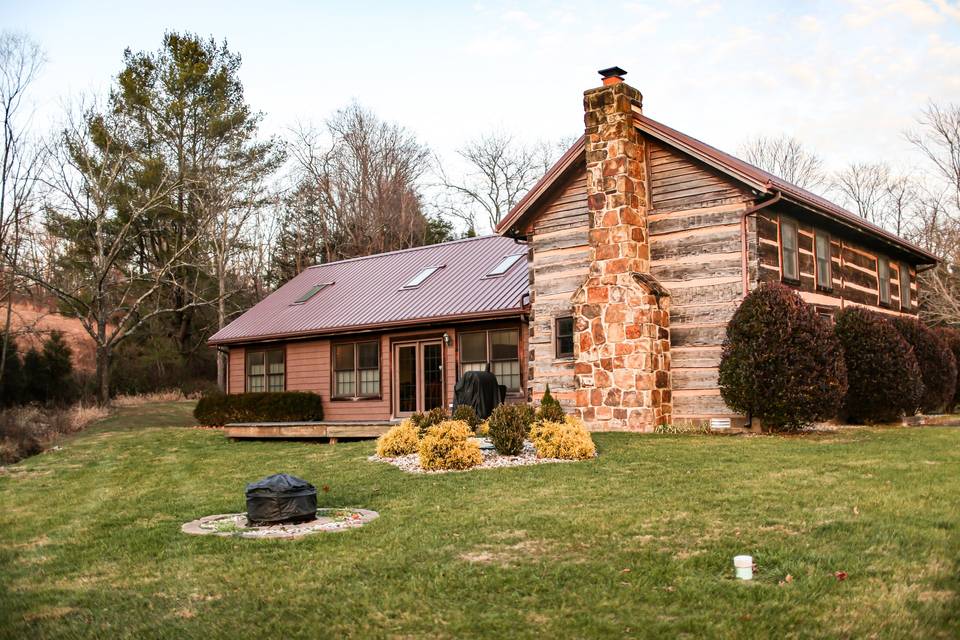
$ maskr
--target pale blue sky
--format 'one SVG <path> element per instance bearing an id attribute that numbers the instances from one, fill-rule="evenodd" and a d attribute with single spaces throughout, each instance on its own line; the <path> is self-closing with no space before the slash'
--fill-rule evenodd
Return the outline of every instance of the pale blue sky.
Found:
<path id="1" fill-rule="evenodd" d="M 646 114 L 731 152 L 750 134 L 787 132 L 802 139 L 837 166 L 852 160 L 888 159 L 895 164 L 909 164 L 909 149 L 901 135 L 929 99 L 960 102 L 960 3 L 956 0 L 871 0 L 720 3 L 712 0 L 675 0 L 660 2 L 286 2 L 81 2 L 0 0 L 0 25 L 30 32 L 45 48 L 50 60 L 36 89 L 38 123 L 51 118 L 62 98 L 106 87 L 120 67 L 123 48 L 157 49 L 164 29 L 187 30 L 226 39 L 243 57 L 242 77 L 252 106 L 267 113 L 266 128 L 277 133 L 299 121 L 317 121 L 354 98 L 386 118 L 402 123 L 441 154 L 448 154 L 467 138 L 499 125 L 529 139 L 575 136 L 582 132 L 581 91 L 598 84 L 597 69 L 615 64 L 629 70 L 628 81 L 644 93 Z"/>

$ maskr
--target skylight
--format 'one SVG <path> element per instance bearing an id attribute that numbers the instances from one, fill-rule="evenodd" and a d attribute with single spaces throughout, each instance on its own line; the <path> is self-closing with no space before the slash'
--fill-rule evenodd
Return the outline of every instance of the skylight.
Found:
<path id="1" fill-rule="evenodd" d="M 424 268 L 419 272 L 405 284 L 400 289 L 411 289 L 419 287 L 424 282 L 434 273 L 442 267 L 442 266 L 432 266 Z"/>
<path id="2" fill-rule="evenodd" d="M 316 295 L 318 293 L 327 287 L 333 284 L 331 281 L 326 283 L 320 283 L 313 286 L 293 302 L 293 304 L 301 304 L 306 302 Z"/>
<path id="3" fill-rule="evenodd" d="M 514 255 L 505 256 L 491 271 L 486 274 L 486 277 L 493 277 L 500 276 L 506 273 L 519 259 L 523 257 L 523 254 L 516 254 Z"/>

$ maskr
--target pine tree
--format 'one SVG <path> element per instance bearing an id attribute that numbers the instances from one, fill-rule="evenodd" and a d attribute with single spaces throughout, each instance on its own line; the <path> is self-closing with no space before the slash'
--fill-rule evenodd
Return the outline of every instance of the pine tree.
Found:
<path id="1" fill-rule="evenodd" d="M 46 377 L 46 384 L 45 401 L 60 401 L 69 400 L 73 393 L 73 384 L 72 375 L 73 371 L 72 354 L 72 349 L 64 339 L 63 334 L 58 331 L 53 331 L 43 345 L 42 352 L 42 362 Z"/>
<path id="2" fill-rule="evenodd" d="M 46 363 L 42 355 L 32 346 L 23 357 L 23 379 L 22 400 L 26 402 L 33 402 L 46 403 L 48 388 Z"/>
<path id="3" fill-rule="evenodd" d="M 16 341 L 11 335 L 8 342 L 8 350 L 3 372 L 2 383 L 0 383 L 0 406 L 10 406 L 22 403 L 23 385 L 23 368 Z"/>

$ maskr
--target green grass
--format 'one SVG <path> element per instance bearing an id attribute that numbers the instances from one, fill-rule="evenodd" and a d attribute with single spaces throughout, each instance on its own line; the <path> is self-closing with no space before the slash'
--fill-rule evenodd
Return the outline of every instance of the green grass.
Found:
<path id="1" fill-rule="evenodd" d="M 600 457 L 594 461 L 432 476 L 409 476 L 388 465 L 367 462 L 374 443 L 230 442 L 220 432 L 190 429 L 189 403 L 129 408 L 64 444 L 62 450 L 28 459 L 0 476 L 0 636 L 12 638 L 191 638 L 391 636 L 492 637 L 958 637 L 960 627 L 960 428 L 852 429 L 841 433 L 788 438 L 752 437 L 596 435 Z M 180 524 L 203 515 L 242 511 L 244 483 L 281 470 L 329 487 L 320 507 L 371 507 L 382 516 L 364 528 L 283 542 L 181 535 Z M 759 567 L 753 583 L 733 580 L 732 556 L 754 554 Z"/>

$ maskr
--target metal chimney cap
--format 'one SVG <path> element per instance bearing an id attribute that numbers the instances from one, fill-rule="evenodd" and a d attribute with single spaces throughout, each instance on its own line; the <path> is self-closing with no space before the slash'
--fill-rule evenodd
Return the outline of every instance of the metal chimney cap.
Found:
<path id="1" fill-rule="evenodd" d="M 612 78 L 620 78 L 628 73 L 621 68 L 616 66 L 612 67 L 603 69 L 597 72 L 605 79 Z"/>

